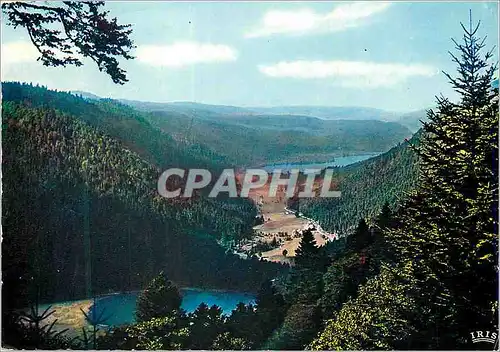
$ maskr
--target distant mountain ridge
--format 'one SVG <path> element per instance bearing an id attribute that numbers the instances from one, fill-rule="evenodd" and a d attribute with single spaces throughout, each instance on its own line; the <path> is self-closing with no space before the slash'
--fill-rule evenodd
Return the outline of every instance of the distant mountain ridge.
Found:
<path id="1" fill-rule="evenodd" d="M 242 116 L 246 117 L 259 116 L 263 115 L 295 118 L 300 117 L 310 117 L 323 120 L 368 120 L 390 122 L 395 122 L 404 126 L 414 133 L 421 127 L 420 119 L 426 121 L 426 110 L 419 110 L 406 113 L 391 112 L 380 109 L 364 107 L 295 106 L 259 107 L 243 107 L 224 105 L 215 105 L 192 102 L 180 102 L 162 103 L 138 101 L 121 99 L 120 102 L 134 107 L 141 110 L 150 111 L 160 111 L 174 113 L 180 113 L 201 118 L 237 118 Z"/>
<path id="2" fill-rule="evenodd" d="M 371 152 L 384 152 L 411 135 L 411 131 L 398 123 L 373 120 L 324 120 L 309 116 L 245 115 L 232 116 L 197 112 L 190 114 L 161 110 L 145 114 L 152 125 L 180 140 L 187 140 L 204 146 L 223 156 L 241 166 L 264 163 L 279 162 L 316 161 L 330 161 L 337 156 L 360 154 Z"/>
<path id="3" fill-rule="evenodd" d="M 214 172 L 228 164 L 203 146 L 181 143 L 150 125 L 144 118 L 144 114 L 110 99 L 91 100 L 29 84 L 2 82 L 2 199 L 4 207 L 2 213 L 3 255 L 2 282 L 7 292 L 16 292 L 6 297 L 11 307 L 26 307 L 29 294 L 25 287 L 36 276 L 40 302 L 63 301 L 88 297 L 87 284 L 90 273 L 85 268 L 90 262 L 92 292 L 96 294 L 139 289 L 161 270 L 165 270 L 170 278 L 181 285 L 256 291 L 263 280 L 276 277 L 283 268 L 278 265 L 253 259 L 244 260 L 228 251 L 225 247 L 251 233 L 257 211 L 253 203 L 243 198 L 228 198 L 224 199 L 196 196 L 189 199 L 166 199 L 158 195 L 158 179 L 162 170 L 169 167 L 192 168 L 206 168 Z"/>
<path id="4" fill-rule="evenodd" d="M 368 120 L 376 120 L 389 121 L 393 120 L 397 113 L 390 112 L 380 109 L 364 107 L 347 107 L 325 106 L 278 106 L 276 107 L 256 107 L 248 108 L 253 111 L 261 113 L 277 115 L 299 115 L 312 116 L 324 119 L 332 120 L 341 119 Z"/>
<path id="5" fill-rule="evenodd" d="M 144 111 L 159 111 L 184 114 L 191 117 L 195 116 L 199 118 L 207 118 L 211 119 L 243 116 L 247 117 L 264 115 L 269 116 L 294 117 L 312 117 L 324 120 L 373 120 L 398 123 L 406 127 L 414 134 L 421 126 L 420 120 L 426 121 L 426 110 L 424 109 L 405 113 L 392 112 L 381 109 L 366 107 L 360 107 L 352 106 L 348 107 L 336 106 L 314 106 L 300 105 L 294 106 L 256 107 L 243 107 L 228 105 L 223 105 L 209 104 L 186 101 L 177 101 L 165 103 L 123 99 L 116 99 L 122 103 Z M 103 98 L 91 93 L 77 90 L 70 92 L 85 99 L 97 100 Z"/>

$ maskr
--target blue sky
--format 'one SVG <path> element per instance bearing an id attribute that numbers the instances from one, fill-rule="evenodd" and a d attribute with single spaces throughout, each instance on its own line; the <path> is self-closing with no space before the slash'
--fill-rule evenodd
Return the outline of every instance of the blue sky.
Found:
<path id="1" fill-rule="evenodd" d="M 454 49 L 450 38 L 461 39 L 460 21 L 467 23 L 470 8 L 474 21 L 481 20 L 480 35 L 488 35 L 487 46 L 498 45 L 498 5 L 494 2 L 365 2 L 125 2 L 107 2 L 106 6 L 120 22 L 134 24 L 132 37 L 137 47 L 135 60 L 122 62 L 130 81 L 122 86 L 115 84 L 89 60 L 83 67 L 47 68 L 36 61 L 37 53 L 30 44 L 24 29 L 14 29 L 2 23 L 2 80 L 30 81 L 61 90 L 84 90 L 100 96 L 160 102 L 181 101 L 195 101 L 203 103 L 248 106 L 304 105 L 364 106 L 396 111 L 410 111 L 433 106 L 437 94 L 454 95 L 441 71 L 454 72 L 455 68 L 447 52 Z"/>

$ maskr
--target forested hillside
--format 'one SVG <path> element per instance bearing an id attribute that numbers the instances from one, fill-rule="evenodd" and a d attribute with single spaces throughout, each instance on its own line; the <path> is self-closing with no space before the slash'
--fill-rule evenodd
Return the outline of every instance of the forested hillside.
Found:
<path id="1" fill-rule="evenodd" d="M 2 82 L 2 90 L 3 100 L 28 104 L 33 107 L 45 107 L 59 110 L 72 115 L 118 140 L 126 147 L 154 165 L 163 169 L 170 167 L 180 167 L 187 168 L 192 167 L 216 170 L 228 166 L 228 160 L 221 155 L 214 152 L 209 148 L 195 143 L 186 143 L 182 140 L 174 140 L 166 128 L 163 132 L 152 126 L 147 120 L 144 114 L 127 106 L 110 99 L 95 100 L 85 99 L 66 92 L 59 92 L 31 84 L 12 82 Z"/>
<path id="2" fill-rule="evenodd" d="M 34 106 L 48 106 L 74 115 L 120 140 L 129 148 L 156 165 L 164 168 L 173 166 L 203 168 L 215 170 L 235 165 L 244 166 L 283 161 L 330 161 L 336 156 L 359 154 L 367 152 L 384 152 L 411 135 L 410 131 L 402 125 L 393 122 L 349 120 L 335 120 L 329 121 L 307 116 L 253 115 L 242 110 L 236 115 L 228 115 L 227 111 L 234 111 L 235 107 L 221 107 L 217 110 L 191 109 L 181 104 L 159 104 L 168 106 L 167 112 L 159 110 L 154 103 L 127 102 L 146 111 L 141 112 L 111 99 L 80 98 L 81 93 L 56 92 L 41 87 L 11 82 L 3 83 L 4 99 L 17 102 L 28 101 Z"/>
<path id="3" fill-rule="evenodd" d="M 328 120 L 373 120 L 390 121 L 396 114 L 379 109 L 363 107 L 344 107 L 316 106 L 278 106 L 276 107 L 258 107 L 248 108 L 260 114 L 289 115 L 301 115 L 317 117 Z"/>
<path id="4" fill-rule="evenodd" d="M 212 149 L 237 164 L 246 166 L 266 163 L 290 161 L 331 161 L 336 156 L 359 154 L 370 152 L 383 152 L 412 134 L 408 129 L 399 124 L 379 121 L 356 121 L 338 120 L 326 121 L 313 117 L 301 116 L 245 115 L 232 116 L 205 114 L 184 115 L 176 113 L 154 112 L 146 117 L 161 130 L 173 132 L 177 139 L 200 144 Z"/>
<path id="5" fill-rule="evenodd" d="M 87 296 L 91 294 L 138 288 L 160 270 L 165 269 L 172 278 L 180 283 L 192 285 L 256 290 L 264 279 L 276 276 L 282 267 L 274 264 L 242 260 L 226 253 L 215 240 L 235 239 L 250 232 L 256 212 L 255 206 L 243 199 L 221 201 L 208 198 L 194 198 L 183 201 L 168 201 L 157 194 L 156 185 L 160 170 L 126 147 L 122 143 L 76 117 L 64 114 L 49 107 L 37 107 L 25 96 L 22 103 L 12 102 L 6 94 L 3 103 L 2 117 L 3 163 L 3 262 L 4 302 L 9 307 L 17 306 L 37 297 L 43 300 L 61 300 Z M 90 108 L 89 120 L 106 120 Z M 46 105 L 53 103 L 47 96 Z M 61 93 L 50 93 L 55 98 Z"/>
<path id="6" fill-rule="evenodd" d="M 357 224 L 360 218 L 370 218 L 379 213 L 386 202 L 395 210 L 400 201 L 405 198 L 412 189 L 416 186 L 419 172 L 418 159 L 416 153 L 411 149 L 410 145 L 418 146 L 421 133 L 419 132 L 411 139 L 402 143 L 383 154 L 355 164 L 340 168 L 335 168 L 334 176 L 338 181 L 338 190 L 342 192 L 340 198 L 306 198 L 291 202 L 290 207 L 302 212 L 307 216 L 318 220 L 326 230 L 343 235 L 350 233 Z"/>

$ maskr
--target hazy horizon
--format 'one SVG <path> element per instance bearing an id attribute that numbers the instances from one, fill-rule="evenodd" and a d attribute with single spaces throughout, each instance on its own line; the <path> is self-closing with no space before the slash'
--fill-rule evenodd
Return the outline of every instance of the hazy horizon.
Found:
<path id="1" fill-rule="evenodd" d="M 130 81 L 123 85 L 116 85 L 89 60 L 83 60 L 85 66 L 60 68 L 46 67 L 36 60 L 38 54 L 23 29 L 14 29 L 2 22 L 2 81 L 12 80 L 38 83 L 53 89 L 86 91 L 104 97 L 153 102 L 168 102 L 187 101 L 205 104 L 247 107 L 304 106 L 365 107 L 401 113 L 419 110 L 434 106 L 436 93 L 455 97 L 442 70 L 454 74 L 455 66 L 447 52 L 455 49 L 451 37 L 460 40 L 462 33 L 460 22 L 468 24 L 471 9 L 473 22 L 481 21 L 479 36 L 487 36 L 487 48 L 498 44 L 497 2 L 442 3 L 374 2 L 237 2 L 109 2 L 105 6 L 119 22 L 133 25 L 131 37 L 137 47 L 133 52 L 135 59 L 121 62 Z"/>
<path id="2" fill-rule="evenodd" d="M 356 109 L 377 110 L 381 112 L 392 113 L 396 114 L 400 113 L 404 114 L 429 109 L 433 107 L 431 106 L 424 108 L 405 111 L 401 110 L 391 110 L 367 106 L 355 105 L 304 105 L 298 104 L 276 105 L 237 105 L 219 104 L 207 102 L 183 100 L 165 101 L 156 101 L 132 99 L 118 97 L 104 96 L 100 96 L 95 93 L 87 91 L 71 90 L 66 91 L 75 94 L 80 94 L 82 93 L 96 96 L 96 97 L 104 99 L 111 99 L 121 101 L 133 101 L 157 104 L 194 104 L 212 106 L 233 107 L 249 109 L 256 108 L 254 109 L 267 108 L 331 108 Z M 36 84 L 35 82 L 21 82 L 26 83 Z M 52 90 L 56 88 L 46 87 Z"/>

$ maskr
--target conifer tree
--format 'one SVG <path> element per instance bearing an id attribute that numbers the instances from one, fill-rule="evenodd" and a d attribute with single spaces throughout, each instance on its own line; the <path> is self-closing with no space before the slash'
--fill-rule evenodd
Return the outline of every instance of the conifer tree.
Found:
<path id="1" fill-rule="evenodd" d="M 298 267 L 303 268 L 313 268 L 319 253 L 319 247 L 318 247 L 313 234 L 311 230 L 307 229 L 309 230 L 304 231 L 302 236 L 301 241 L 296 251 L 295 259 L 295 263 Z"/>
<path id="2" fill-rule="evenodd" d="M 447 76 L 460 98 L 457 103 L 439 96 L 437 110 L 428 112 L 429 122 L 425 123 L 421 145 L 416 149 L 419 156 L 421 174 L 419 188 L 407 201 L 398 215 L 398 225 L 388 231 L 388 239 L 394 247 L 398 266 L 384 267 L 381 273 L 363 286 L 357 298 L 345 305 L 310 347 L 317 349 L 449 349 L 470 348 L 469 332 L 476 330 L 498 330 L 498 265 L 497 228 L 498 170 L 498 89 L 492 89 L 491 84 L 497 66 L 489 63 L 493 53 L 484 51 L 484 41 L 477 37 L 478 26 L 462 27 L 464 31 L 463 44 L 455 43 L 459 56 L 451 54 L 458 67 L 458 77 Z"/>
<path id="3" fill-rule="evenodd" d="M 389 226 L 392 219 L 392 212 L 389 206 L 389 203 L 385 202 L 380 213 L 377 217 L 376 222 L 377 227 L 382 229 L 385 228 Z"/>
<path id="4" fill-rule="evenodd" d="M 369 245 L 372 240 L 370 230 L 365 220 L 366 219 L 361 219 L 355 232 L 347 238 L 346 249 L 354 252 L 358 252 Z"/>
<path id="5" fill-rule="evenodd" d="M 270 280 L 266 280 L 261 286 L 256 298 L 257 314 L 261 322 L 261 328 L 265 336 L 267 336 L 282 323 L 287 307 L 283 296 L 275 288 Z"/>
<path id="6" fill-rule="evenodd" d="M 290 281 L 289 285 L 288 300 L 294 302 L 300 301 L 303 303 L 311 304 L 317 300 L 320 296 L 323 288 L 322 276 L 327 267 L 328 259 L 325 251 L 323 247 L 319 247 L 316 242 L 312 231 L 308 229 L 303 232 L 301 241 L 296 251 L 295 260 L 295 265 L 289 279 Z"/>
<path id="7" fill-rule="evenodd" d="M 497 290 L 498 281 L 497 264 L 498 251 L 497 238 L 498 219 L 493 212 L 497 209 L 498 189 L 498 106 L 495 98 L 499 92 L 491 87 L 496 66 L 489 63 L 493 52 L 484 52 L 484 40 L 477 37 L 478 25 L 473 27 L 471 22 L 469 29 L 462 25 L 464 33 L 462 44 L 454 41 L 459 56 L 451 55 L 458 68 L 458 77 L 445 74 L 460 98 L 459 103 L 440 96 L 437 110 L 428 112 L 429 122 L 424 123 L 424 135 L 420 146 L 417 150 L 421 166 L 421 186 L 417 195 L 410 199 L 403 215 L 403 228 L 392 233 L 391 239 L 403 261 L 416 260 L 416 275 L 430 305 L 430 319 L 424 319 L 430 325 L 421 327 L 424 334 L 423 339 L 432 340 L 434 348 L 455 348 L 464 343 L 471 329 L 489 329 L 497 327 L 497 318 L 493 306 L 498 299 Z"/>
<path id="8" fill-rule="evenodd" d="M 140 293 L 137 299 L 136 310 L 136 320 L 139 322 L 148 321 L 154 318 L 161 318 L 167 316 L 173 311 L 179 311 L 182 299 L 176 286 L 161 272 L 158 276 L 152 280 L 145 290 Z"/>

